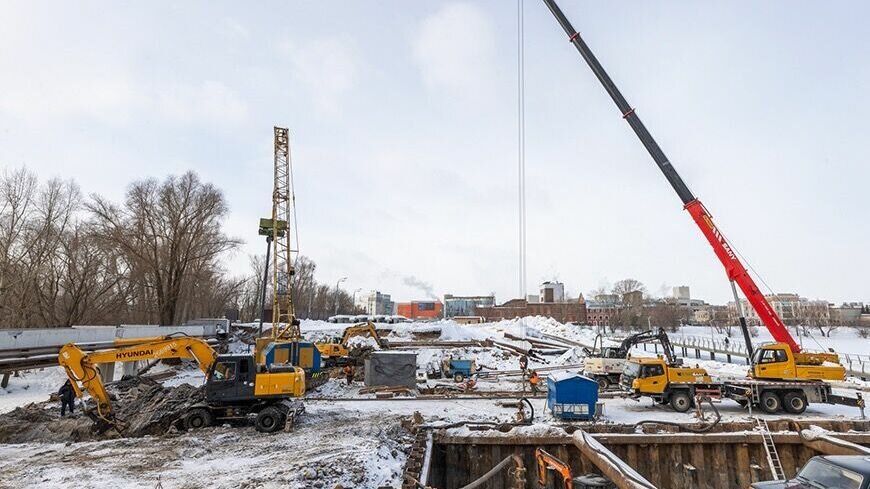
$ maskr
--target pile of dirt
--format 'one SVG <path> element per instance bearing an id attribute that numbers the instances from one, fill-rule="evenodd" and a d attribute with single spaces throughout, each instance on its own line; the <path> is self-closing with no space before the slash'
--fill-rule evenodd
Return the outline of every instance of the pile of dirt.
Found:
<path id="1" fill-rule="evenodd" d="M 79 413 L 75 416 L 60 417 L 58 402 L 43 402 L 41 403 L 31 403 L 0 416 L 0 443 L 57 442 L 73 442 L 93 440 L 96 436 L 92 429 L 93 423 L 89 418 Z"/>
<path id="2" fill-rule="evenodd" d="M 155 381 L 144 378 L 132 378 L 115 383 L 109 392 L 114 397 L 112 403 L 115 416 L 119 423 L 121 432 L 128 437 L 138 437 L 150 435 L 162 435 L 181 419 L 190 407 L 205 400 L 205 387 L 195 387 L 188 384 L 182 384 L 176 387 L 165 387 Z"/>
<path id="3" fill-rule="evenodd" d="M 106 386 L 112 401 L 115 425 L 109 429 L 94 422 L 92 418 L 78 410 L 74 416 L 60 417 L 59 402 L 51 401 L 28 404 L 0 416 L 0 443 L 59 442 L 75 442 L 122 437 L 138 437 L 150 435 L 163 435 L 179 422 L 189 407 L 205 399 L 204 388 L 184 384 L 170 388 L 146 378 L 131 378 Z M 94 413 L 94 403 L 89 399 L 85 404 L 85 409 Z"/>

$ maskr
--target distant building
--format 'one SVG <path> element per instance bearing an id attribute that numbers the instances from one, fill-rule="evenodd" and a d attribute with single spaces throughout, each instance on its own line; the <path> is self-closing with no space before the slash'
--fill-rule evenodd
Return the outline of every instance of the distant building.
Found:
<path id="1" fill-rule="evenodd" d="M 623 306 L 634 307 L 643 305 L 643 291 L 634 291 L 623 294 L 622 301 Z"/>
<path id="2" fill-rule="evenodd" d="M 677 286 L 672 288 L 672 297 L 680 301 L 686 301 L 690 300 L 690 290 L 689 286 Z"/>
<path id="3" fill-rule="evenodd" d="M 586 303 L 581 296 L 580 300 L 572 301 L 531 303 L 523 299 L 513 299 L 502 304 L 489 307 L 476 307 L 475 315 L 484 317 L 487 322 L 530 316 L 540 316 L 549 317 L 563 323 L 570 323 L 587 324 L 587 318 Z"/>
<path id="4" fill-rule="evenodd" d="M 768 294 L 765 297 L 785 325 L 792 325 L 816 323 L 828 323 L 831 318 L 829 303 L 823 300 L 810 300 L 793 293 Z M 741 308 L 749 325 L 761 325 L 761 320 L 753 307 L 752 307 L 744 297 L 741 301 Z M 736 323 L 738 317 L 736 303 L 732 300 L 728 305 L 731 320 Z"/>
<path id="5" fill-rule="evenodd" d="M 692 311 L 691 319 L 692 323 L 700 325 L 718 325 L 716 326 L 731 324 L 728 306 L 705 304 Z"/>
<path id="6" fill-rule="evenodd" d="M 856 325 L 860 323 L 862 314 L 865 306 L 861 303 L 844 303 L 839 306 L 830 306 L 830 316 L 831 324 L 838 325 Z"/>
<path id="7" fill-rule="evenodd" d="M 397 303 L 397 314 L 404 317 L 412 320 L 421 319 L 434 319 L 441 318 L 443 313 L 443 304 L 438 301 L 414 301 L 407 303 Z"/>
<path id="8" fill-rule="evenodd" d="M 552 282 L 548 281 L 541 284 L 540 289 L 540 302 L 545 303 L 557 303 L 565 301 L 564 285 L 560 282 Z"/>
<path id="9" fill-rule="evenodd" d="M 602 305 L 616 306 L 620 304 L 621 299 L 618 294 L 599 294 L 594 297 L 594 301 Z"/>
<path id="10" fill-rule="evenodd" d="M 541 302 L 540 299 L 540 295 L 534 294 L 529 294 L 526 296 L 526 300 L 530 303 L 537 303 Z"/>
<path id="11" fill-rule="evenodd" d="M 380 315 L 392 315 L 394 312 L 395 305 L 391 299 L 391 295 L 382 293 L 378 291 L 371 291 L 357 297 L 356 306 L 365 310 L 367 315 L 371 316 Z"/>
<path id="12" fill-rule="evenodd" d="M 597 326 L 608 326 L 617 324 L 620 312 L 620 308 L 616 301 L 601 301 L 597 299 L 586 300 L 586 313 L 587 317 L 586 324 Z"/>
<path id="13" fill-rule="evenodd" d="M 461 316 L 473 316 L 476 307 L 486 307 L 495 305 L 495 299 L 494 295 L 480 296 L 456 296 L 449 294 L 445 294 L 444 299 L 444 318 L 451 318 Z"/>

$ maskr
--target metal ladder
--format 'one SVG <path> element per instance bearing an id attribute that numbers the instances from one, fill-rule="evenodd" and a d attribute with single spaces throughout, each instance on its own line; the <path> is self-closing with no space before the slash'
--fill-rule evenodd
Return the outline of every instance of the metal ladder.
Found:
<path id="1" fill-rule="evenodd" d="M 774 479 L 779 480 L 784 480 L 786 479 L 775 444 L 769 431 L 769 427 L 767 421 L 755 416 L 755 418 L 763 440 L 769 466 Z"/>

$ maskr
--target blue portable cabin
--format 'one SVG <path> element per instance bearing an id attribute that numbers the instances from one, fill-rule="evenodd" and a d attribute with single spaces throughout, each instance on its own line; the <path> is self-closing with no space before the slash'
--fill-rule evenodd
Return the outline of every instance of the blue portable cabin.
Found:
<path id="1" fill-rule="evenodd" d="M 287 341 L 280 341 L 269 343 L 264 349 L 265 364 L 270 367 L 272 363 L 279 364 L 289 364 L 300 367 L 308 373 L 316 373 L 320 371 L 321 367 L 321 357 L 320 352 L 313 343 L 300 341 L 297 344 L 299 348 L 293 349 L 294 343 Z"/>
<path id="2" fill-rule="evenodd" d="M 553 415 L 562 419 L 589 420 L 593 418 L 595 414 L 599 387 L 596 381 L 576 373 L 562 372 L 551 374 L 548 378 L 548 393 L 547 406 Z"/>

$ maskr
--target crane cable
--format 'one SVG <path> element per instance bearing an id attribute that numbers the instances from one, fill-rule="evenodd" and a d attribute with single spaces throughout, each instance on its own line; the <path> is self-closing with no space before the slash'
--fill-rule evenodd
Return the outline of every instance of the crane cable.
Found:
<path id="1" fill-rule="evenodd" d="M 735 246 L 731 240 L 720 229 L 719 231 L 725 241 L 729 246 L 740 258 L 764 286 L 773 297 L 777 295 L 767 282 L 765 281 L 763 277 L 746 257 L 740 253 L 739 248 Z M 814 341 L 821 350 L 825 350 L 825 348 L 814 336 L 811 331 L 807 330 L 806 336 Z M 798 336 L 800 337 L 800 331 Z"/>
<path id="2" fill-rule="evenodd" d="M 524 81 L 524 0 L 517 0 L 517 106 L 518 124 L 517 128 L 518 186 L 518 237 L 519 259 L 518 273 L 520 298 L 525 299 L 527 289 L 526 238 L 526 209 L 525 174 L 525 103 L 524 96 L 525 92 Z"/>

